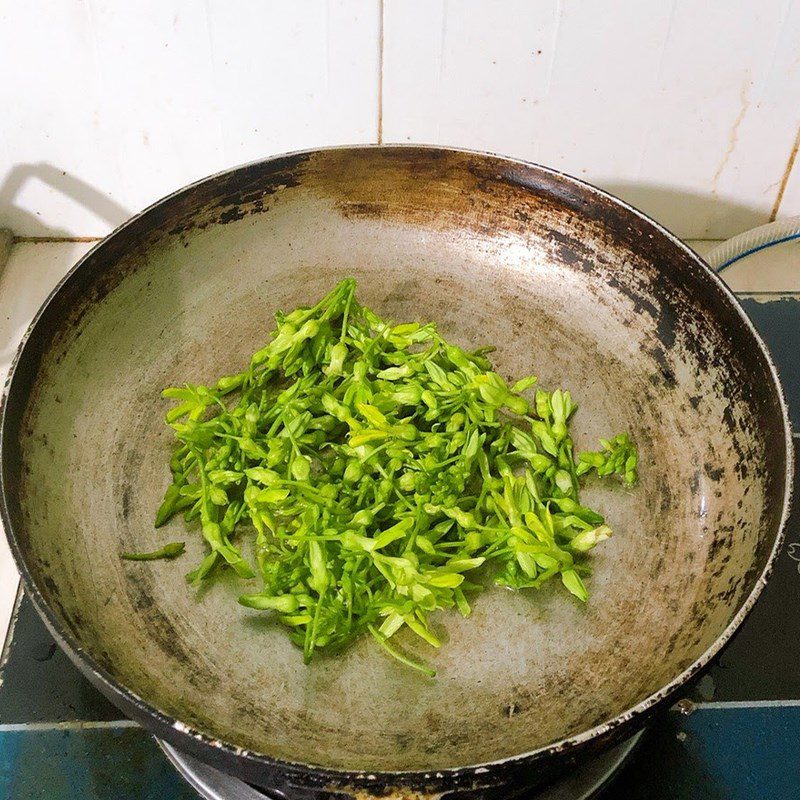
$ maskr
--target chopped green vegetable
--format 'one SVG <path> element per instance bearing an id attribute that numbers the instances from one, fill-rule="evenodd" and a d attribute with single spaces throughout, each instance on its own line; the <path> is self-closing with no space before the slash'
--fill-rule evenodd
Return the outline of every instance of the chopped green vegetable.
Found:
<path id="1" fill-rule="evenodd" d="M 609 440 L 599 440 L 603 450 L 598 452 L 586 452 L 580 453 L 576 471 L 579 476 L 594 469 L 599 476 L 609 476 L 615 474 L 623 477 L 627 485 L 633 485 L 637 479 L 637 471 L 638 455 L 635 447 L 630 441 L 627 433 L 622 433 Z"/>
<path id="2" fill-rule="evenodd" d="M 173 559 L 183 554 L 185 547 L 185 542 L 174 542 L 165 545 L 159 549 L 155 551 L 144 553 L 123 553 L 121 557 L 126 560 L 141 561 L 148 561 L 162 559 Z"/>
<path id="3" fill-rule="evenodd" d="M 555 576 L 582 602 L 587 600 L 585 553 L 612 534 L 602 515 L 579 504 L 579 477 L 593 469 L 600 476 L 620 475 L 628 485 L 636 481 L 636 450 L 625 433 L 601 443 L 604 450 L 575 458 L 569 428 L 576 407 L 568 391 L 533 389 L 536 378 L 529 375 L 509 385 L 486 358 L 492 347 L 468 352 L 443 340 L 434 323 L 392 324 L 355 301 L 355 280 L 345 280 L 313 307 L 277 314 L 277 328 L 268 344 L 254 354 L 246 371 L 218 379 L 213 386 L 183 386 L 162 392 L 177 403 L 166 415 L 177 441 L 170 463 L 173 479 L 155 518 L 157 527 L 181 511 L 187 521 L 198 519 L 210 553 L 187 577 L 196 584 L 228 566 L 244 579 L 260 577 L 261 591 L 250 589 L 238 599 L 242 605 L 275 614 L 309 662 L 318 649 L 339 649 L 366 632 L 391 656 L 431 676 L 434 672 L 401 652 L 389 640 L 404 627 L 434 648 L 441 643 L 431 625 L 433 612 L 454 607 L 466 618 L 480 586 L 470 578 L 475 570 L 490 570 L 496 583 L 514 589 L 537 588 Z M 234 542 L 237 536 L 251 536 L 255 566 L 247 562 Z M 170 544 L 157 553 L 126 557 L 173 557 Z"/>

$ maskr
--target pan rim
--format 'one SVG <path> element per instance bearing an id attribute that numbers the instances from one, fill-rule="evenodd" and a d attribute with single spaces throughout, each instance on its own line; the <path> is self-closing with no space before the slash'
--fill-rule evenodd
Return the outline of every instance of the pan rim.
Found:
<path id="1" fill-rule="evenodd" d="M 649 216 L 614 195 L 576 177 L 547 166 L 486 151 L 436 145 L 403 143 L 339 145 L 295 150 L 247 162 L 201 178 L 157 200 L 127 220 L 88 250 L 60 280 L 36 313 L 21 339 L 8 372 L 0 401 L 0 518 L 26 592 L 46 625 L 75 664 L 94 678 L 111 696 L 159 725 L 159 736 L 167 729 L 194 740 L 196 746 L 210 758 L 221 753 L 251 762 L 257 767 L 307 777 L 311 771 L 315 779 L 341 786 L 416 785 L 452 787 L 454 782 L 467 777 L 484 781 L 493 769 L 524 767 L 550 756 L 575 751 L 650 712 L 673 696 L 714 659 L 741 626 L 766 585 L 784 541 L 792 501 L 795 458 L 792 429 L 784 388 L 770 351 L 737 298 L 721 278 L 693 249 Z M 24 359 L 28 341 L 51 303 L 83 265 L 107 242 L 156 209 L 200 185 L 210 183 L 242 170 L 287 159 L 339 151 L 356 152 L 374 150 L 440 151 L 490 159 L 555 178 L 603 198 L 641 219 L 691 258 L 739 316 L 768 365 L 781 410 L 786 451 L 782 512 L 774 543 L 764 567 L 752 589 L 724 630 L 698 658 L 660 689 L 599 725 L 523 753 L 469 765 L 423 770 L 358 770 L 333 768 L 302 761 L 292 761 L 250 751 L 202 732 L 149 704 L 98 664 L 66 629 L 45 600 L 24 559 L 11 519 L 7 498 L 5 453 L 8 439 L 7 408 L 17 370 Z"/>

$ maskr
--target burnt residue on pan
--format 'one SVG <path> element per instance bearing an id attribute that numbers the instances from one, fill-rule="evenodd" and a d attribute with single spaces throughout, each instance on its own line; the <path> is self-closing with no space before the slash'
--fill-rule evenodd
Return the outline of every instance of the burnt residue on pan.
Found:
<path id="1" fill-rule="evenodd" d="M 17 361 L 5 401 L 2 435 L 3 518 L 28 590 L 45 618 L 94 683 L 131 715 L 174 744 L 257 783 L 279 778 L 307 786 L 407 787 L 425 792 L 490 787 L 536 783 L 631 732 L 705 666 L 741 621 L 764 582 L 788 505 L 790 451 L 785 406 L 768 355 L 731 295 L 694 254 L 644 216 L 590 186 L 552 171 L 493 156 L 434 148 L 366 147 L 304 152 L 253 164 L 196 183 L 152 206 L 87 254 L 39 314 Z M 492 590 L 478 598 L 471 620 L 441 614 L 448 643 L 431 658 L 440 674 L 433 682 L 390 661 L 367 641 L 304 668 L 300 654 L 270 620 L 234 605 L 237 580 L 230 576 L 196 594 L 182 576 L 204 554 L 199 534 L 178 520 L 155 532 L 152 517 L 169 479 L 161 387 L 235 371 L 262 344 L 276 309 L 310 303 L 344 275 L 355 275 L 364 301 L 397 320 L 436 319 L 445 334 L 465 345 L 497 344 L 496 367 L 507 376 L 537 372 L 543 386 L 567 386 L 580 404 L 575 426 L 578 448 L 594 447 L 598 437 L 630 428 L 641 450 L 641 483 L 633 490 L 589 481 L 586 499 L 606 513 L 616 535 L 593 555 L 589 605 L 582 608 L 551 586 L 533 594 Z M 187 555 L 178 562 L 129 563 L 117 558 L 122 550 L 149 549 L 176 538 L 187 539 Z"/>

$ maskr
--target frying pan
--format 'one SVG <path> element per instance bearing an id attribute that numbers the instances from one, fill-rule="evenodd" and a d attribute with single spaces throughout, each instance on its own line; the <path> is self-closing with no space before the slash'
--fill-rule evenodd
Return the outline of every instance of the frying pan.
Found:
<path id="1" fill-rule="evenodd" d="M 2 420 L 2 518 L 27 591 L 56 638 L 89 679 L 127 714 L 175 746 L 248 781 L 267 786 L 274 780 L 313 789 L 474 793 L 503 796 L 539 782 L 631 734 L 710 662 L 742 622 L 763 587 L 780 541 L 790 497 L 791 439 L 785 401 L 769 353 L 728 289 L 690 249 L 635 209 L 584 183 L 545 168 L 489 155 L 427 147 L 359 147 L 302 152 L 254 163 L 203 180 L 162 200 L 118 229 L 83 258 L 41 308 L 20 349 L 7 387 Z M 269 617 L 235 605 L 236 579 L 228 575 L 195 593 L 182 575 L 204 555 L 201 537 L 180 519 L 156 532 L 152 518 L 169 479 L 161 387 L 234 373 L 265 340 L 275 311 L 310 303 L 348 275 L 357 277 L 361 302 L 398 321 L 435 319 L 445 335 L 466 346 L 497 345 L 495 364 L 507 377 L 537 372 L 544 387 L 568 387 L 581 405 L 574 424 L 577 449 L 594 447 L 598 437 L 629 429 L 640 450 L 640 484 L 633 489 L 588 480 L 585 499 L 605 514 L 616 535 L 595 552 L 586 608 L 555 587 L 516 593 L 494 588 L 480 596 L 469 621 L 444 612 L 436 619 L 447 642 L 435 655 L 402 638 L 399 644 L 437 667 L 434 680 L 390 660 L 369 640 L 304 667 L 301 655 Z M 177 537 L 189 542 L 182 562 L 129 563 L 118 558 L 123 550 L 149 550 Z"/>

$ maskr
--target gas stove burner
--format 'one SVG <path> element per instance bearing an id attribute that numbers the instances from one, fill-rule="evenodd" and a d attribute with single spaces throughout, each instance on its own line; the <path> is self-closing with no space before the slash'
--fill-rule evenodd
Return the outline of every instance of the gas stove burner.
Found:
<path id="1" fill-rule="evenodd" d="M 178 772 L 203 800 L 318 800 L 307 792 L 292 790 L 291 794 L 279 789 L 261 790 L 237 778 L 228 775 L 207 765 L 195 758 L 179 751 L 163 740 L 156 738 L 157 743 Z"/>
<path id="2" fill-rule="evenodd" d="M 198 793 L 203 800 L 324 800 L 345 797 L 344 795 L 321 794 L 291 787 L 284 787 L 262 790 L 217 770 L 157 739 L 158 744 L 179 773 Z M 557 783 L 540 791 L 520 796 L 520 800 L 588 800 L 596 797 L 607 786 L 636 747 L 643 733 L 638 733 L 625 742 L 591 760 Z"/>

